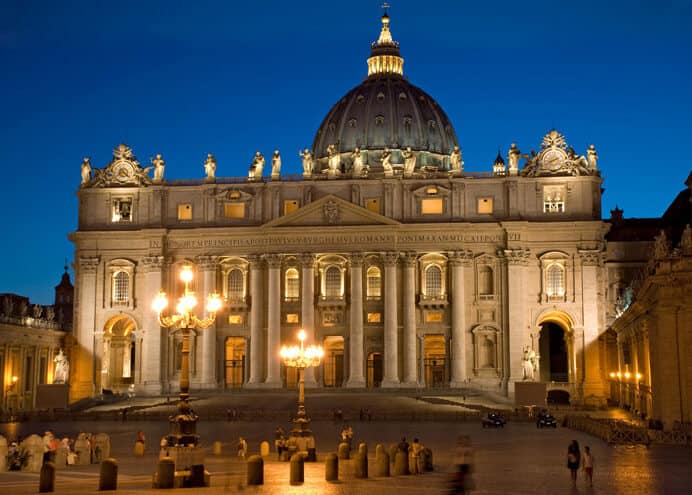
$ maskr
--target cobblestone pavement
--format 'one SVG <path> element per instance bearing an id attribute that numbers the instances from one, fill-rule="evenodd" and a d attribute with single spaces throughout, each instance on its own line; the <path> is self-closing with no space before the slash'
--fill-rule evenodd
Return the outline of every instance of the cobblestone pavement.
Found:
<path id="1" fill-rule="evenodd" d="M 271 440 L 276 426 L 290 427 L 283 409 L 292 407 L 291 395 L 256 395 L 252 403 L 260 403 L 269 410 L 274 403 L 284 420 L 214 421 L 204 420 L 205 408 L 200 408 L 203 416 L 198 428 L 207 455 L 205 465 L 212 475 L 211 487 L 202 489 L 184 489 L 163 492 L 204 493 L 295 494 L 444 494 L 453 466 L 453 453 L 458 435 L 470 435 L 475 450 L 474 471 L 475 493 L 480 495 L 519 494 L 688 494 L 692 478 L 692 448 L 670 446 L 634 447 L 612 447 L 593 437 L 564 428 L 538 430 L 533 423 L 511 422 L 503 429 L 482 429 L 479 422 L 375 420 L 371 422 L 358 422 L 357 407 L 369 406 L 387 416 L 397 408 L 408 407 L 413 399 L 394 395 L 374 398 L 365 394 L 342 394 L 337 402 L 348 405 L 343 410 L 356 412 L 347 416 L 354 431 L 354 442 L 368 442 L 371 463 L 370 472 L 374 473 L 374 448 L 376 443 L 390 444 L 397 442 L 403 434 L 410 440 L 416 436 L 433 451 L 435 472 L 417 476 L 354 480 L 351 462 L 340 463 L 340 483 L 324 482 L 324 463 L 306 463 L 305 482 L 303 486 L 289 486 L 289 464 L 276 462 L 272 454 L 265 462 L 265 485 L 258 487 L 245 487 L 245 465 L 234 454 L 237 439 L 241 435 L 247 439 L 250 453 L 257 453 L 261 440 Z M 156 469 L 158 442 L 167 430 L 166 421 L 63 421 L 53 423 L 37 422 L 0 424 L 0 433 L 10 439 L 51 428 L 59 437 L 66 435 L 74 438 L 79 431 L 106 432 L 111 435 L 112 455 L 119 463 L 118 493 L 151 493 L 151 478 Z M 57 472 L 56 493 L 72 494 L 97 493 L 99 466 L 72 466 Z M 581 446 L 590 445 L 596 460 L 593 489 L 586 486 L 581 473 L 577 485 L 572 486 L 566 464 L 566 447 L 572 439 L 578 440 Z M 0 495 L 38 493 L 38 475 L 32 473 L 0 472 Z M 326 453 L 334 451 L 343 424 L 319 419 L 312 424 L 321 461 Z M 308 413 L 313 408 L 318 416 L 324 416 L 336 402 L 314 392 L 308 399 Z M 134 441 L 139 429 L 148 437 L 145 457 L 133 457 Z M 222 441 L 223 456 L 212 456 L 211 446 L 214 441 Z M 208 398 L 211 407 L 216 407 L 223 396 L 219 399 Z M 243 404 L 245 399 L 233 402 Z"/>

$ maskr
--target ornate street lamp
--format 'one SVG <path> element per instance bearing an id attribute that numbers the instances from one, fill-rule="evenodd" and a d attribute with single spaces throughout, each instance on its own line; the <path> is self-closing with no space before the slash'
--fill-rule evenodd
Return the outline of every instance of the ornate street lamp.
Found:
<path id="1" fill-rule="evenodd" d="M 194 292 L 190 290 L 189 285 L 193 278 L 192 267 L 184 266 L 181 271 L 180 278 L 184 284 L 184 291 L 176 306 L 176 314 L 165 317 L 162 313 L 168 305 L 168 298 L 162 289 L 152 303 L 153 310 L 157 312 L 160 325 L 166 328 L 173 328 L 180 329 L 182 336 L 182 349 L 179 402 L 178 407 L 178 414 L 169 418 L 169 425 L 168 446 L 198 446 L 199 437 L 196 433 L 196 424 L 198 417 L 191 408 L 189 402 L 189 360 L 190 346 L 189 337 L 191 329 L 198 330 L 205 329 L 215 322 L 216 314 L 222 306 L 221 297 L 216 293 L 208 296 L 206 309 L 208 314 L 206 318 L 201 319 L 192 313 L 198 302 Z"/>
<path id="2" fill-rule="evenodd" d="M 292 420 L 295 426 L 290 435 L 297 437 L 305 437 L 312 436 L 312 432 L 305 427 L 311 422 L 305 411 L 304 398 L 304 369 L 308 367 L 314 367 L 319 365 L 320 361 L 324 354 L 323 349 L 319 346 L 312 345 L 306 348 L 304 346 L 304 342 L 306 338 L 306 332 L 302 328 L 298 333 L 298 338 L 300 342 L 300 346 L 282 347 L 280 351 L 280 355 L 284 363 L 288 367 L 293 367 L 297 368 L 299 388 L 298 409 L 296 417 Z"/>

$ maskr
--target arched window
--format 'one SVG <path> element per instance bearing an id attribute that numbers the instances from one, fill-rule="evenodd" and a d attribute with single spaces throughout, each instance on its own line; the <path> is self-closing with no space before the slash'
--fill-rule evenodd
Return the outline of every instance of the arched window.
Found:
<path id="1" fill-rule="evenodd" d="M 114 305 L 126 305 L 129 300 L 129 274 L 124 271 L 118 271 L 113 276 L 113 288 L 112 292 Z"/>
<path id="2" fill-rule="evenodd" d="M 299 299 L 299 274 L 297 269 L 293 268 L 288 268 L 285 273 L 285 300 L 295 300 Z"/>
<path id="3" fill-rule="evenodd" d="M 436 265 L 431 265 L 426 269 L 425 276 L 425 295 L 428 297 L 438 297 L 442 296 L 442 271 L 440 267 Z"/>
<path id="4" fill-rule="evenodd" d="M 381 296 L 381 273 L 379 268 L 373 266 L 368 268 L 367 273 L 367 298 L 379 299 Z"/>
<path id="5" fill-rule="evenodd" d="M 560 298 L 564 296 L 565 292 L 565 278 L 564 267 L 557 263 L 551 263 L 546 270 L 546 292 L 549 298 L 553 297 Z"/>
<path id="6" fill-rule="evenodd" d="M 494 290 L 493 269 L 488 266 L 480 266 L 478 273 L 478 291 L 481 298 L 490 298 L 494 295 Z"/>
<path id="7" fill-rule="evenodd" d="M 244 289 L 244 279 L 243 272 L 239 269 L 236 268 L 231 270 L 228 274 L 227 279 L 227 298 L 231 301 L 243 301 L 245 292 Z"/>
<path id="8" fill-rule="evenodd" d="M 332 266 L 326 269 L 325 276 L 325 296 L 328 298 L 336 298 L 341 297 L 341 271 L 337 266 Z"/>

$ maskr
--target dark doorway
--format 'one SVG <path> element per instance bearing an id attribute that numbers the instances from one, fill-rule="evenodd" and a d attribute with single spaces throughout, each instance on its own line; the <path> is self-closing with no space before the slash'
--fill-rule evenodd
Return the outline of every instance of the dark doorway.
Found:
<path id="1" fill-rule="evenodd" d="M 381 353 L 372 353 L 368 356 L 367 369 L 367 387 L 372 388 L 376 387 L 380 387 L 381 382 L 383 377 L 383 361 Z"/>
<path id="2" fill-rule="evenodd" d="M 570 399 L 569 401 L 570 395 L 568 391 L 562 390 L 550 390 L 547 395 L 547 403 L 549 404 L 570 405 Z"/>
<path id="3" fill-rule="evenodd" d="M 540 381 L 569 382 L 568 364 L 567 345 L 564 330 L 558 325 L 554 323 L 546 323 L 542 325 L 539 342 L 540 362 Z"/>

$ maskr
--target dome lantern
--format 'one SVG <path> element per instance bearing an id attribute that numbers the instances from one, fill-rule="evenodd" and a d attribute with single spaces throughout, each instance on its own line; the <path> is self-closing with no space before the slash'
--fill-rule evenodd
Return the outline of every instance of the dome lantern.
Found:
<path id="1" fill-rule="evenodd" d="M 392 74 L 403 75 L 403 59 L 400 55 L 398 42 L 393 40 L 389 27 L 390 19 L 386 11 L 387 6 L 386 2 L 383 6 L 385 11 L 381 19 L 382 25 L 380 35 L 377 41 L 372 43 L 371 48 L 371 57 L 367 59 L 368 69 L 368 77 L 377 76 L 383 74 Z"/>

